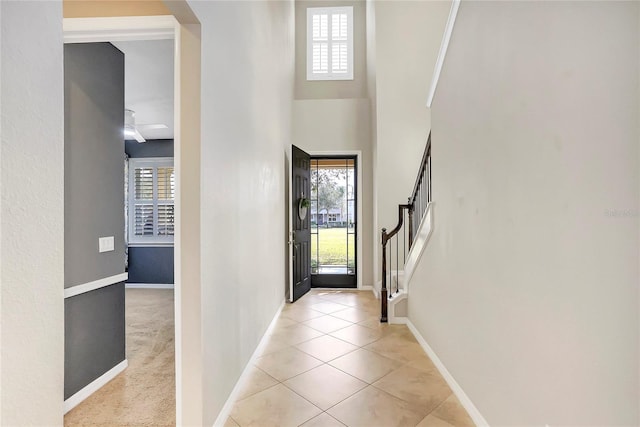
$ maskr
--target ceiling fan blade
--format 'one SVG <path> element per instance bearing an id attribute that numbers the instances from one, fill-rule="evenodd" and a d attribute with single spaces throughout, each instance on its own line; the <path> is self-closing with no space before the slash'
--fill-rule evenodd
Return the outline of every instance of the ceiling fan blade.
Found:
<path id="1" fill-rule="evenodd" d="M 168 127 L 167 125 L 163 124 L 140 124 L 135 127 L 146 130 L 161 129 L 167 129 Z"/>
<path id="2" fill-rule="evenodd" d="M 138 143 L 142 143 L 146 142 L 145 138 L 141 135 L 139 131 L 136 128 L 135 132 L 134 137 Z"/>

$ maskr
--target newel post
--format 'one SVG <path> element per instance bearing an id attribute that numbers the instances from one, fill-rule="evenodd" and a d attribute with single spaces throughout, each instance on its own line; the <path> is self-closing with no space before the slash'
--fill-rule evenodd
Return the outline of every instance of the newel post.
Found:
<path id="1" fill-rule="evenodd" d="M 387 241 L 386 237 L 386 228 L 382 228 L 382 271 L 381 294 L 381 316 L 380 321 L 384 323 L 388 321 L 387 317 L 388 293 L 386 281 L 387 272 L 386 261 L 386 245 Z"/>

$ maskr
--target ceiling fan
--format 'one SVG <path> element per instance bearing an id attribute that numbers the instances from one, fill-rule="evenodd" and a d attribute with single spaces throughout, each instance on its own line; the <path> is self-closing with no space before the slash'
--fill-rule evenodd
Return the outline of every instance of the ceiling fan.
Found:
<path id="1" fill-rule="evenodd" d="M 146 140 L 141 134 L 139 130 L 165 129 L 168 127 L 163 124 L 140 124 L 136 125 L 135 116 L 135 112 L 129 109 L 125 109 L 124 125 L 124 133 L 125 137 L 133 137 L 137 142 L 142 143 L 146 142 Z"/>

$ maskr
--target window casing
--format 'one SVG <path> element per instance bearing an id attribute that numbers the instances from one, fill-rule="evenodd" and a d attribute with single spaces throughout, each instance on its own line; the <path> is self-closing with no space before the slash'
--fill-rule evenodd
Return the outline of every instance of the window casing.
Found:
<path id="1" fill-rule="evenodd" d="M 348 6 L 344 7 L 333 7 L 307 8 L 307 80 L 353 80 L 353 7 Z"/>
<path id="2" fill-rule="evenodd" d="M 129 160 L 128 243 L 133 246 L 138 245 L 148 246 L 163 245 L 172 245 L 174 240 L 174 224 L 175 212 L 174 208 L 175 192 L 175 173 L 173 165 L 173 158 L 133 158 Z"/>

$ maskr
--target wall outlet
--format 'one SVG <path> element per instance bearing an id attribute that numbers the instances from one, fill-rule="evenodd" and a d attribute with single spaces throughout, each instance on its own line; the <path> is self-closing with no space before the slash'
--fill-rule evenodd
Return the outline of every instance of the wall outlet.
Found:
<path id="1" fill-rule="evenodd" d="M 100 237 L 99 240 L 99 252 L 101 253 L 103 252 L 114 251 L 114 239 L 113 235 L 108 237 Z"/>

